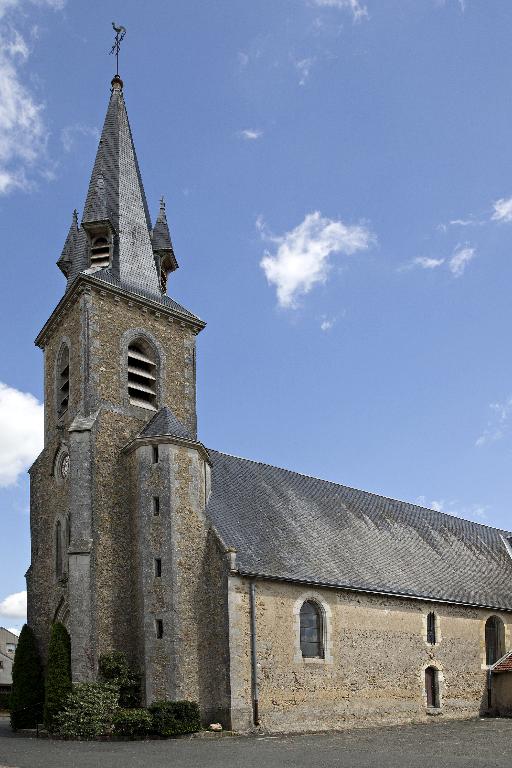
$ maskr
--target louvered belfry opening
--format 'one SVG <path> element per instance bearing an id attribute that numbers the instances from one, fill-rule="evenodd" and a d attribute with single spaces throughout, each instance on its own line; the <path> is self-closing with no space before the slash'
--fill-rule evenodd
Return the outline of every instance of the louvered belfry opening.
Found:
<path id="1" fill-rule="evenodd" d="M 57 382 L 57 408 L 58 416 L 60 417 L 67 411 L 69 403 L 69 349 L 66 344 L 62 346 L 58 359 Z"/>
<path id="2" fill-rule="evenodd" d="M 128 391 L 131 404 L 149 409 L 155 410 L 157 405 L 156 389 L 157 377 L 157 367 L 154 353 L 150 346 L 139 340 L 129 345 L 128 352 Z"/>
<path id="3" fill-rule="evenodd" d="M 91 266 L 93 267 L 104 268 L 110 266 L 110 245 L 107 237 L 102 235 L 103 236 L 98 236 L 93 239 L 91 247 Z"/>

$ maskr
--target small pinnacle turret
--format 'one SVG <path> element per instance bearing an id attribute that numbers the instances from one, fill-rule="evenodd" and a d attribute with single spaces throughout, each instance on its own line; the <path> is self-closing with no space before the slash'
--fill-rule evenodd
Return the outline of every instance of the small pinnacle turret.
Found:
<path id="1" fill-rule="evenodd" d="M 72 216 L 72 221 L 63 249 L 60 257 L 57 262 L 57 265 L 66 277 L 67 276 L 74 258 L 79 231 L 77 210 L 75 209 Z"/>
<path id="2" fill-rule="evenodd" d="M 154 227 L 152 233 L 152 244 L 155 257 L 161 278 L 161 283 L 162 293 L 166 290 L 168 274 L 176 270 L 179 266 L 175 256 L 168 225 L 166 215 L 165 201 L 163 196 L 160 201 L 160 210 Z"/>

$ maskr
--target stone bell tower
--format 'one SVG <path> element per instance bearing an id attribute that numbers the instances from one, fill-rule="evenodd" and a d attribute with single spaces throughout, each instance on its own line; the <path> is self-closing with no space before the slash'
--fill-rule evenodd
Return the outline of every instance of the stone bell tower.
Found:
<path id="1" fill-rule="evenodd" d="M 45 447 L 31 469 L 31 564 L 27 574 L 29 624 L 33 627 L 45 658 L 51 621 L 61 620 L 71 634 L 73 679 L 94 679 L 100 653 L 116 649 L 125 651 L 132 663 L 144 672 L 147 700 L 159 695 L 198 697 L 198 671 L 186 670 L 180 654 L 193 665 L 198 651 L 193 612 L 184 587 L 197 591 L 193 574 L 187 573 L 187 559 L 203 562 L 208 536 L 204 513 L 209 481 L 209 455 L 197 440 L 195 390 L 195 337 L 206 324 L 166 295 L 168 276 L 177 266 L 162 200 L 156 224 L 152 227 L 125 104 L 122 79 L 115 77 L 80 224 L 76 210 L 58 264 L 68 283 L 63 296 L 35 341 L 44 352 L 45 382 Z"/>

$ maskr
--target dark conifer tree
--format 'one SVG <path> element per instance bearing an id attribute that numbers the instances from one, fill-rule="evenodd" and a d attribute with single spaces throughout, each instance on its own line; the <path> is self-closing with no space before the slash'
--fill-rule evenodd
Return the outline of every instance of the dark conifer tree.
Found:
<path id="1" fill-rule="evenodd" d="M 40 658 L 35 637 L 31 628 L 25 624 L 21 631 L 15 653 L 12 671 L 12 686 L 10 700 L 10 713 L 11 725 L 14 730 L 21 728 L 33 728 L 41 721 L 44 697 L 44 685 L 42 669 Z"/>
<path id="2" fill-rule="evenodd" d="M 63 624 L 57 622 L 52 625 L 48 653 L 48 660 L 45 690 L 44 715 L 44 723 L 46 728 L 51 731 L 53 727 L 55 717 L 65 705 L 67 696 L 72 691 L 71 672 L 71 652 L 70 637 Z"/>

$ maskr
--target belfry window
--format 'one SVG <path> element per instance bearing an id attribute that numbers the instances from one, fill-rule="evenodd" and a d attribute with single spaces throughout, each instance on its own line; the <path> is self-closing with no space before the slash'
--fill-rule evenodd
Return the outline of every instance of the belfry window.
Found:
<path id="1" fill-rule="evenodd" d="M 157 372 L 156 357 L 151 347 L 144 341 L 138 340 L 129 345 L 128 352 L 127 382 L 130 404 L 149 409 L 155 410 L 157 402 L 156 394 Z"/>
<path id="2" fill-rule="evenodd" d="M 69 386 L 70 382 L 69 371 L 69 349 L 67 345 L 63 344 L 59 353 L 57 363 L 57 391 L 56 395 L 57 403 L 57 414 L 59 418 L 67 411 L 69 403 Z"/>
<path id="3" fill-rule="evenodd" d="M 315 602 L 309 600 L 304 602 L 300 610 L 300 645 L 303 658 L 324 658 L 323 637 L 323 618 L 321 610 Z"/>
<path id="4" fill-rule="evenodd" d="M 430 612 L 427 616 L 427 643 L 434 645 L 436 644 L 436 617 L 434 612 Z"/>
<path id="5" fill-rule="evenodd" d="M 93 238 L 91 245 L 91 267 L 104 268 L 110 266 L 110 244 L 108 239 L 103 235 Z"/>
<path id="6" fill-rule="evenodd" d="M 503 621 L 498 616 L 492 616 L 487 619 L 485 627 L 486 664 L 490 666 L 494 664 L 505 655 L 505 634 Z"/>

